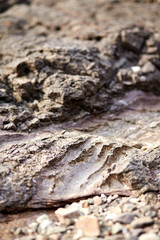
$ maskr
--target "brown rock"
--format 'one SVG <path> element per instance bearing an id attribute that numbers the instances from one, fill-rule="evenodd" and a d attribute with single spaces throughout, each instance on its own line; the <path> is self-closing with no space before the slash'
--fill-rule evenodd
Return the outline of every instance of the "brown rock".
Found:
<path id="1" fill-rule="evenodd" d="M 66 223 L 66 219 L 72 219 L 80 216 L 80 210 L 75 207 L 70 207 L 66 208 L 59 208 L 55 211 L 55 215 L 56 215 L 60 223 Z"/>
<path id="2" fill-rule="evenodd" d="M 100 229 L 99 225 L 98 220 L 95 216 L 89 215 L 87 216 L 81 216 L 76 223 L 76 228 L 82 230 L 82 231 L 85 236 L 92 237 L 96 237 L 100 235 Z"/>
<path id="3" fill-rule="evenodd" d="M 102 204 L 102 201 L 101 197 L 97 196 L 93 197 L 94 204 L 98 206 Z"/>

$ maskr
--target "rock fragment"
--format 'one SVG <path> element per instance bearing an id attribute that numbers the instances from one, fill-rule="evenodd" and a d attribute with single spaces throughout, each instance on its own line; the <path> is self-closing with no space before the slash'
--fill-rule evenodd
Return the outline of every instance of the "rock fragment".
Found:
<path id="1" fill-rule="evenodd" d="M 153 233 L 144 233 L 146 234 L 142 234 L 138 239 L 139 240 L 149 240 L 153 239 L 156 240 L 160 240 L 160 237 Z"/>
<path id="2" fill-rule="evenodd" d="M 132 213 L 124 213 L 116 217 L 114 221 L 118 222 L 122 224 L 130 224 L 134 219 L 136 215 L 134 212 L 130 212 Z"/>
<path id="3" fill-rule="evenodd" d="M 111 227 L 111 232 L 114 236 L 115 235 L 119 233 L 122 232 L 123 228 L 123 227 L 120 223 L 116 223 L 112 225 L 114 226 Z"/>
<path id="4" fill-rule="evenodd" d="M 139 228 L 148 226 L 153 225 L 154 221 L 152 218 L 148 217 L 142 217 L 137 219 L 136 219 L 132 222 L 131 226 L 134 228 Z"/>
<path id="5" fill-rule="evenodd" d="M 76 228 L 82 230 L 82 231 L 85 236 L 92 237 L 96 237 L 100 235 L 100 229 L 99 225 L 98 220 L 95 216 L 89 215 L 87 216 L 83 216 L 79 217 L 78 221 L 76 223 Z"/>
<path id="6" fill-rule="evenodd" d="M 70 219 L 76 218 L 80 216 L 81 212 L 80 212 L 79 208 L 72 206 L 71 206 L 67 208 L 58 208 L 55 212 L 56 215 L 60 223 L 66 223 L 67 219 L 69 220 Z"/>
<path id="7" fill-rule="evenodd" d="M 97 206 L 102 204 L 102 200 L 101 197 L 97 196 L 96 195 L 93 199 L 95 205 L 97 205 Z"/>

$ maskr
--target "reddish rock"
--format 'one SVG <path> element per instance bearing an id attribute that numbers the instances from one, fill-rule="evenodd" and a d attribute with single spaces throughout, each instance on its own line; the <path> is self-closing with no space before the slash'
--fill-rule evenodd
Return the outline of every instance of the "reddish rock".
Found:
<path id="1" fill-rule="evenodd" d="M 101 197 L 97 196 L 96 195 L 93 199 L 95 205 L 97 205 L 97 206 L 102 204 L 102 200 Z"/>
<path id="2" fill-rule="evenodd" d="M 99 225 L 98 220 L 95 216 L 89 215 L 87 216 L 81 216 L 76 223 L 76 227 L 78 230 L 82 230 L 82 231 L 85 236 L 92 237 L 96 237 L 100 235 L 100 229 Z"/>

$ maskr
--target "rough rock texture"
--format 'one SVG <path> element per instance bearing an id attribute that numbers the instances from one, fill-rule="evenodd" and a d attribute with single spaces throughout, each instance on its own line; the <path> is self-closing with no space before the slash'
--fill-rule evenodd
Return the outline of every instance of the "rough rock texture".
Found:
<path id="1" fill-rule="evenodd" d="M 159 187 L 159 138 L 159 113 L 156 112 L 154 103 L 150 103 L 150 107 L 154 118 L 149 124 L 150 112 L 147 114 L 140 111 L 135 112 L 136 106 L 135 92 L 133 92 L 134 102 L 126 104 L 131 109 L 120 114 L 110 114 L 111 120 L 104 119 L 104 113 L 100 119 L 95 119 L 96 123 L 102 124 L 98 131 L 94 125 L 94 118 L 92 117 L 93 124 L 91 134 L 83 133 L 79 131 L 72 130 L 72 123 L 68 128 L 70 132 L 63 130 L 60 131 L 60 126 L 44 128 L 41 133 L 38 131 L 33 134 L 17 134 L 16 140 L 16 134 L 10 135 L 2 133 L 3 139 L 8 139 L 8 143 L 2 143 L 1 148 L 1 202 L 0 207 L 2 211 L 26 208 L 34 208 L 55 206 L 60 204 L 65 201 L 95 194 L 116 192 L 122 195 L 128 195 L 132 194 L 133 190 L 140 190 L 141 192 L 158 191 Z M 142 93 L 138 92 L 141 97 L 141 107 L 143 110 L 143 99 L 146 100 Z M 132 119 L 128 120 L 128 113 L 130 117 L 133 115 Z M 77 128 L 82 124 L 77 122 Z M 68 127 L 61 125 L 62 129 Z M 124 98 L 122 102 L 124 104 L 126 99 Z M 145 124 L 146 120 L 148 123 L 147 127 Z M 104 126 L 106 122 L 108 126 Z M 157 96 L 156 100 L 159 100 Z"/>
<path id="2" fill-rule="evenodd" d="M 110 195 L 107 201 L 109 205 L 112 201 L 112 195 L 117 194 L 117 207 L 122 196 L 136 198 L 142 194 L 149 197 L 148 202 L 155 199 L 157 205 L 160 186 L 160 81 L 160 1 L 143 1 L 85 0 L 81 1 L 71 0 L 61 1 L 50 0 L 44 1 L 38 0 L 28 1 L 1 1 L 0 3 L 0 130 L 0 209 L 4 218 L 6 212 L 33 209 L 50 208 L 91 196 L 103 194 Z M 129 230 L 129 240 L 137 239 L 144 231 L 139 232 L 131 222 L 144 223 L 144 228 L 159 224 L 159 219 L 150 219 L 150 225 L 145 225 L 147 220 L 142 217 L 146 214 L 132 213 L 132 204 L 126 203 L 122 210 L 123 215 L 131 208 L 131 215 L 127 215 L 125 225 L 128 220 L 131 228 L 123 228 L 121 219 L 108 229 L 107 234 L 115 236 Z M 46 223 L 50 227 L 47 234 L 53 234 L 52 239 L 61 239 L 64 232 L 70 230 L 63 226 L 56 225 L 53 230 L 50 219 L 46 220 L 38 230 L 44 235 Z M 103 212 L 101 205 L 104 199 L 99 197 L 97 206 L 98 210 Z M 158 238 L 160 234 L 158 228 L 150 234 Z M 100 227 L 100 237 L 107 237 Z M 33 223 L 34 232 L 38 232 L 36 223 Z M 78 232 L 75 239 L 84 238 Z M 88 202 L 83 204 L 86 208 L 91 204 Z M 64 234 L 64 239 L 73 237 Z M 154 218 L 154 213 L 146 217 Z M 119 236 L 121 240 L 125 236 Z M 158 205 L 155 210 L 159 211 Z M 135 215 L 138 219 L 133 220 Z M 137 232 L 133 234 L 132 229 Z"/>

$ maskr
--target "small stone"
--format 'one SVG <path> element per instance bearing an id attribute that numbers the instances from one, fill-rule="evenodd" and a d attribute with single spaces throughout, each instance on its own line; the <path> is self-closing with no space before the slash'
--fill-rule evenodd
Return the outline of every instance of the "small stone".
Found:
<path id="1" fill-rule="evenodd" d="M 123 226 L 119 223 L 114 224 L 111 228 L 111 233 L 114 235 L 119 233 L 122 232 L 123 228 Z"/>
<path id="2" fill-rule="evenodd" d="M 90 198 L 86 201 L 88 201 L 89 205 L 93 205 L 94 203 L 93 198 Z"/>
<path id="3" fill-rule="evenodd" d="M 139 72 L 141 68 L 139 67 L 141 66 L 132 66 L 131 69 L 133 72 Z"/>
<path id="4" fill-rule="evenodd" d="M 56 226 L 53 225 L 49 226 L 46 230 L 46 234 L 48 235 L 58 233 L 62 233 L 67 231 L 65 230 L 67 230 L 65 226 Z"/>
<path id="5" fill-rule="evenodd" d="M 129 202 L 132 203 L 136 204 L 137 203 L 140 201 L 138 198 L 133 197 L 129 199 Z"/>
<path id="6" fill-rule="evenodd" d="M 136 237 L 136 240 L 138 236 L 143 233 L 143 229 L 142 228 L 138 228 L 136 229 L 132 229 L 130 232 L 130 234 L 134 237 Z"/>
<path id="7" fill-rule="evenodd" d="M 155 71 L 156 70 L 154 65 L 150 62 L 146 62 L 142 68 L 141 69 L 142 72 L 145 73 L 150 73 Z"/>
<path id="8" fill-rule="evenodd" d="M 139 228 L 149 226 L 153 224 L 154 222 L 154 220 L 152 218 L 148 217 L 143 217 L 136 219 L 132 222 L 131 226 L 134 228 Z"/>
<path id="9" fill-rule="evenodd" d="M 45 220 L 49 220 L 49 218 L 47 214 L 44 214 L 42 215 L 37 218 L 37 222 L 40 223 L 41 223 Z"/>
<path id="10" fill-rule="evenodd" d="M 37 231 L 38 223 L 34 222 L 33 222 L 28 225 L 28 226 L 31 231 L 31 233 L 33 233 Z"/>
<path id="11" fill-rule="evenodd" d="M 94 204 L 98 206 L 102 204 L 102 201 L 101 197 L 97 196 L 93 197 Z"/>
<path id="12" fill-rule="evenodd" d="M 79 238 L 83 237 L 83 233 L 82 230 L 79 229 L 76 234 L 75 234 L 73 238 L 75 239 L 79 239 Z"/>
<path id="13" fill-rule="evenodd" d="M 81 208 L 80 212 L 81 214 L 79 215 L 89 215 L 91 211 L 92 210 L 88 207 L 89 208 Z"/>
<path id="14" fill-rule="evenodd" d="M 160 237 L 153 233 L 144 233 L 146 234 L 142 234 L 138 239 L 139 240 L 160 240 Z"/>
<path id="15" fill-rule="evenodd" d="M 79 231 L 79 229 L 82 230 L 82 231 L 85 236 L 92 237 L 96 237 L 100 235 L 100 229 L 99 225 L 98 220 L 95 216 L 91 215 L 87 215 L 89 216 L 83 216 L 79 217 L 78 221 L 76 223 L 76 227 Z"/>
<path id="16" fill-rule="evenodd" d="M 33 239 L 37 240 L 48 240 L 47 236 L 43 235 L 37 235 L 36 238 Z"/>
<path id="17" fill-rule="evenodd" d="M 22 234 L 22 228 L 18 227 L 14 227 L 9 231 L 15 235 L 19 235 Z"/>
<path id="18" fill-rule="evenodd" d="M 55 211 L 55 215 L 56 215 L 60 223 L 65 223 L 67 218 L 75 218 L 79 216 L 80 216 L 80 211 L 77 207 L 73 206 L 73 207 L 71 206 L 67 208 L 60 208 Z"/>
<path id="19" fill-rule="evenodd" d="M 112 201 L 118 198 L 119 197 L 118 194 L 116 194 L 112 196 Z"/>
<path id="20" fill-rule="evenodd" d="M 137 209 L 137 208 L 136 204 L 135 204 L 129 202 L 125 202 L 127 203 L 123 204 L 122 208 L 123 212 L 131 212 Z"/>
<path id="21" fill-rule="evenodd" d="M 136 213 L 124 213 L 118 216 L 117 217 L 115 220 L 117 222 L 124 224 L 130 224 L 134 219 L 136 215 L 134 214 Z"/>
<path id="22" fill-rule="evenodd" d="M 30 122 L 29 120 L 28 127 L 31 128 L 35 128 L 39 126 L 40 120 L 37 118 L 33 118 Z"/>
<path id="23" fill-rule="evenodd" d="M 147 49 L 147 53 L 150 54 L 154 54 L 158 52 L 158 49 L 155 45 L 154 47 L 148 47 Z"/>
<path id="24" fill-rule="evenodd" d="M 111 214 L 107 214 L 107 216 L 105 218 L 106 222 L 108 220 L 112 220 L 116 218 L 117 216 L 117 214 L 113 213 L 109 213 Z"/>
<path id="25" fill-rule="evenodd" d="M 53 234 L 49 235 L 47 240 L 60 240 L 61 238 L 61 234 Z"/>
<path id="26" fill-rule="evenodd" d="M 20 238 L 16 238 L 15 240 L 40 240 L 34 237 L 36 236 L 30 235 L 28 236 L 24 236 Z M 41 239 L 43 238 L 39 239 L 42 240 L 46 240 L 46 238 Z"/>
<path id="27" fill-rule="evenodd" d="M 88 208 L 89 204 L 88 201 L 85 201 L 82 205 L 83 208 Z"/>
<path id="28" fill-rule="evenodd" d="M 136 28 L 131 30 L 130 29 L 124 30 L 121 31 L 121 39 L 123 47 L 129 50 L 131 50 L 137 53 L 140 53 L 141 49 L 143 46 L 144 41 L 144 37 L 140 34 L 138 33 L 140 33 L 140 29 L 137 28 L 136 30 Z"/>
<path id="29" fill-rule="evenodd" d="M 107 196 L 105 194 L 101 194 L 101 198 L 103 203 L 106 203 L 107 201 Z"/>
<path id="30" fill-rule="evenodd" d="M 57 234 L 51 234 L 50 236 L 49 234 L 48 240 L 60 240 L 61 236 Z"/>
<path id="31" fill-rule="evenodd" d="M 27 120 L 27 119 L 32 117 L 32 115 L 29 111 L 25 110 L 19 115 L 19 120 L 23 122 L 23 121 Z"/>
<path id="32" fill-rule="evenodd" d="M 155 211 L 148 211 L 148 213 L 147 211 L 145 215 L 150 217 L 153 218 L 157 216 L 157 212 Z"/>
<path id="33" fill-rule="evenodd" d="M 14 130 L 14 131 L 17 129 L 16 125 L 12 122 L 9 123 L 4 125 L 3 128 L 5 130 Z"/>
<path id="34" fill-rule="evenodd" d="M 53 223 L 51 220 L 47 219 L 42 222 L 40 224 L 38 228 L 38 232 L 41 233 L 45 234 L 49 226 L 51 226 Z"/>
<path id="35" fill-rule="evenodd" d="M 108 203 L 111 203 L 112 199 L 112 196 L 110 195 L 107 200 Z"/>

